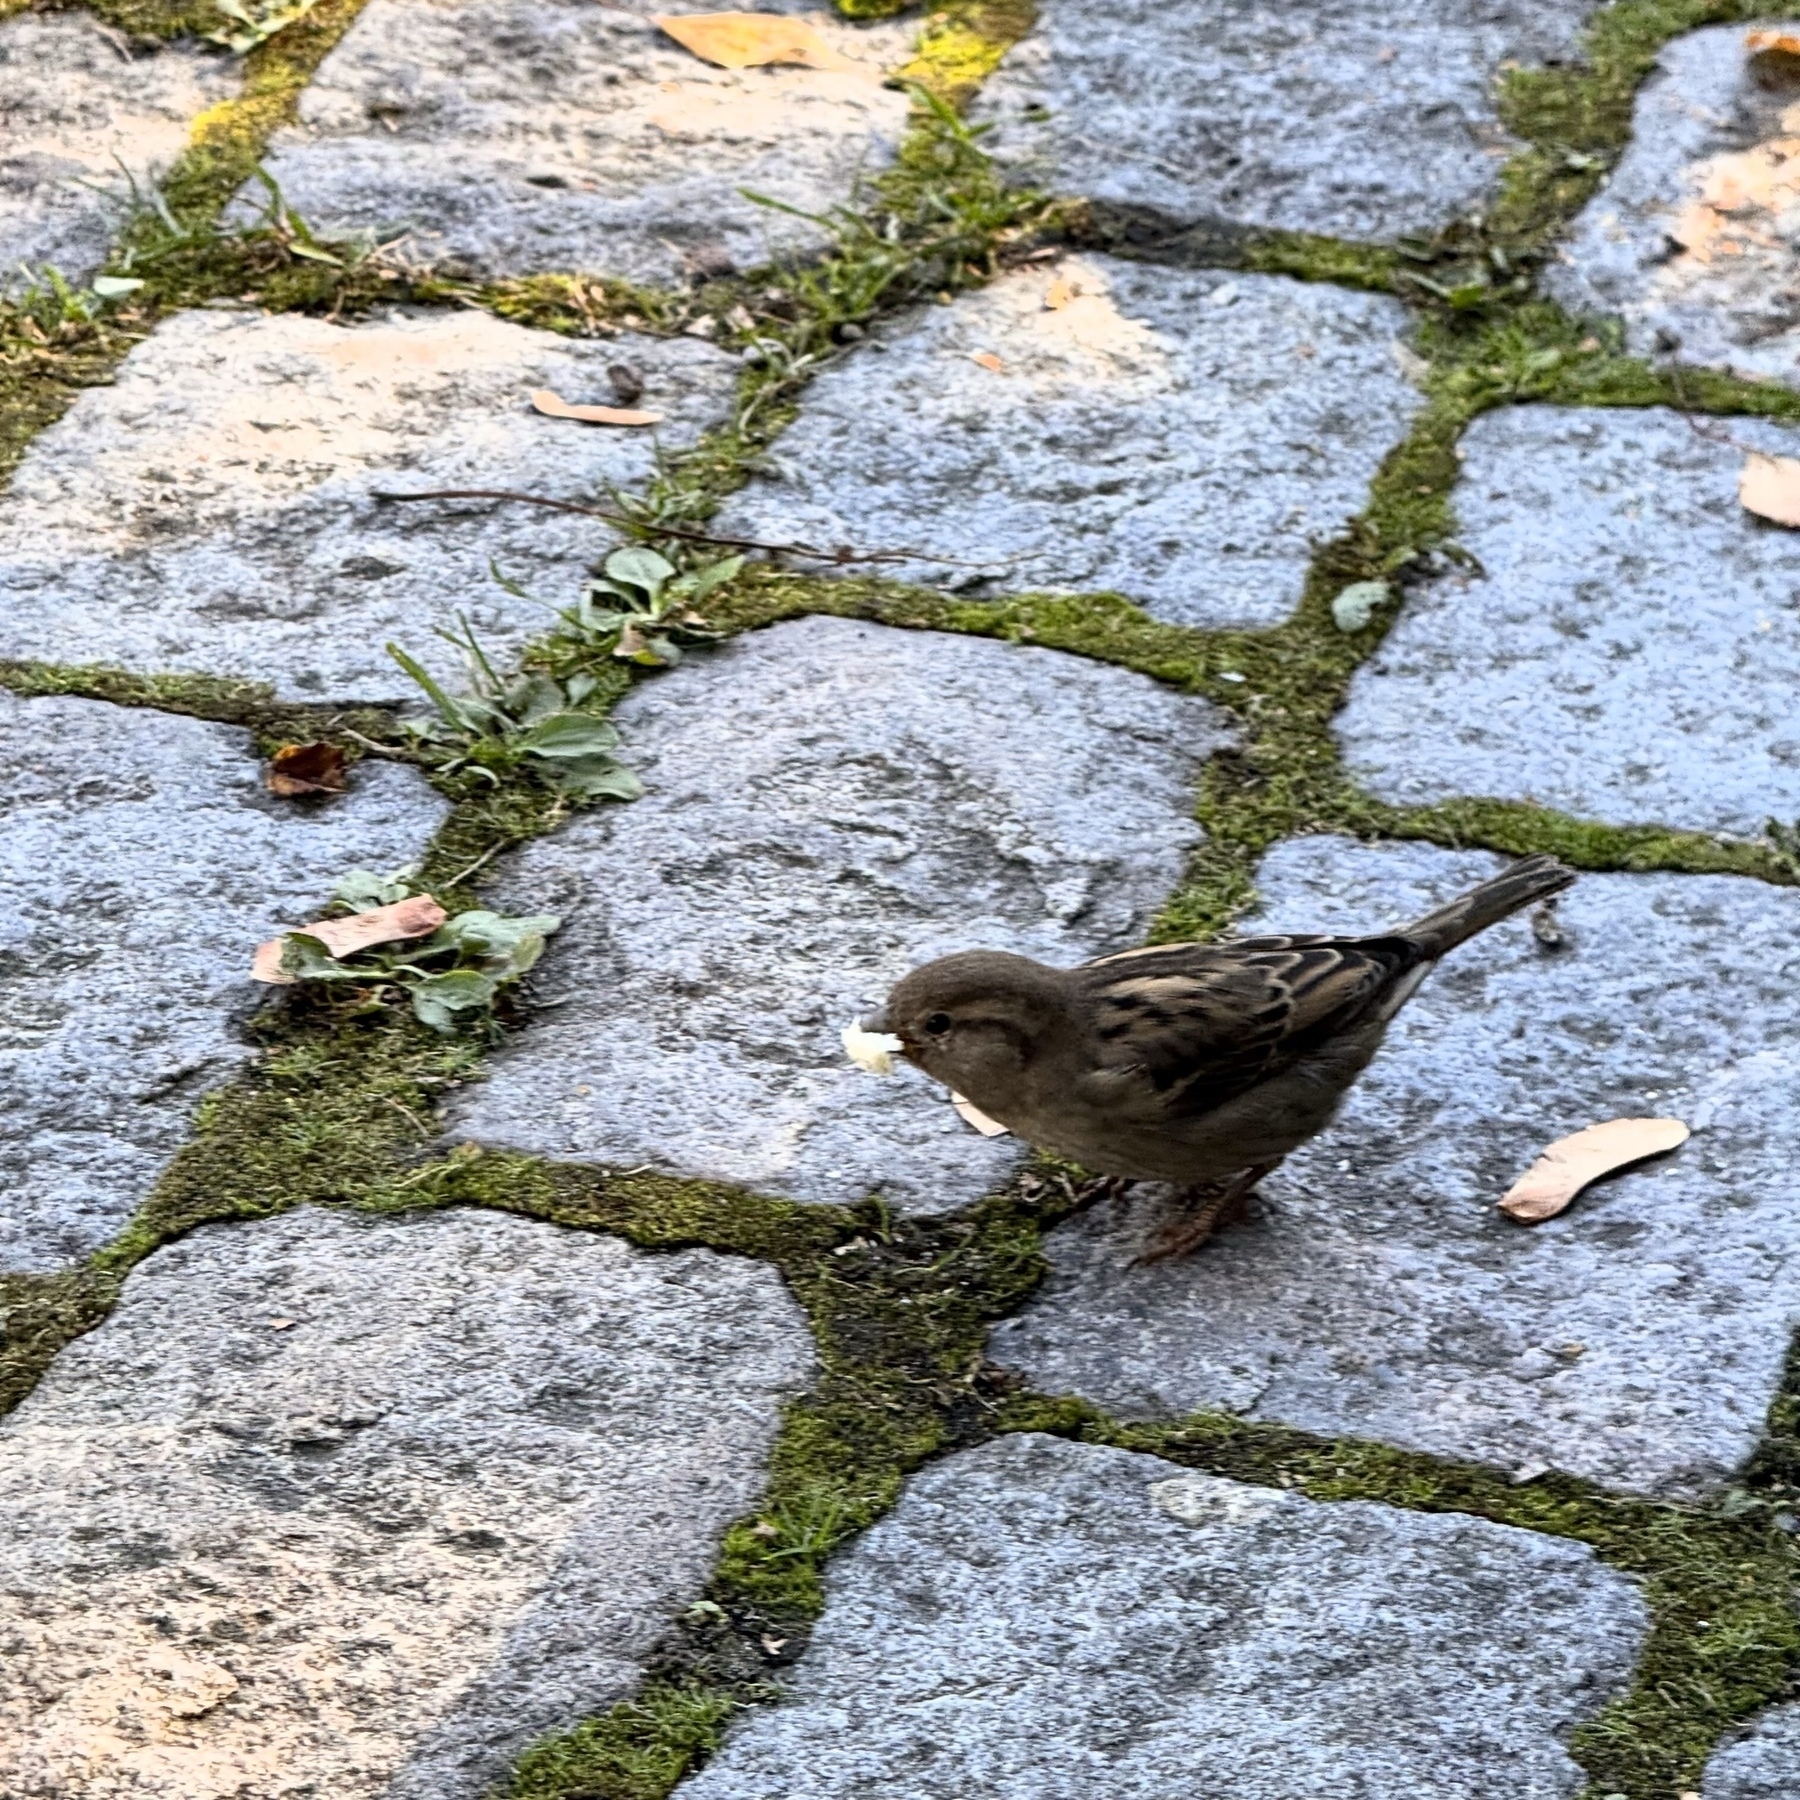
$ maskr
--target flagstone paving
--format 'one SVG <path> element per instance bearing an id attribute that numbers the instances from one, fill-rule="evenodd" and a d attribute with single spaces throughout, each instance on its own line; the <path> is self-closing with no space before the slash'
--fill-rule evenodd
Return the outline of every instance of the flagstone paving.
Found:
<path id="1" fill-rule="evenodd" d="M 27 282 L 21 264 L 36 274 L 48 263 L 77 285 L 89 280 L 106 258 L 115 222 L 131 199 L 131 184 L 147 187 L 163 175 L 185 147 L 190 125 L 201 113 L 238 92 L 239 65 L 216 47 L 189 43 L 162 45 L 135 39 L 80 12 L 26 13 L 0 22 L 0 293 L 14 293 Z"/>
<path id="2" fill-rule="evenodd" d="M 1800 677 L 1800 539 L 1744 512 L 1735 493 L 1746 447 L 1784 456 L 1800 451 L 1800 432 L 1758 421 L 1693 422 L 1672 411 L 1519 406 L 1483 415 L 1462 438 L 1462 473 L 1454 494 L 1461 543 L 1477 561 L 1413 589 L 1398 625 L 1356 677 L 1336 729 L 1351 771 L 1381 797 L 1415 804 L 1458 794 L 1511 795 L 1621 824 L 1648 820 L 1753 836 L 1767 818 L 1800 815 L 1800 714 L 1791 701 Z"/>
<path id="3" fill-rule="evenodd" d="M 1507 1793 L 1537 1800 L 1577 1794 L 1583 1781 L 1559 1737 L 1622 1683 L 1644 1629 L 1644 1604 L 1630 1580 L 1598 1566 L 1585 1548 L 1455 1515 L 1430 1517 L 1357 1502 L 1329 1506 L 1184 1470 L 1153 1457 L 1023 1435 L 935 1464 L 846 1559 L 791 1699 L 742 1728 L 715 1762 L 681 1789 L 685 1800 L 799 1800 L 875 1792 L 902 1769 L 907 1795 L 942 1800 L 977 1792 L 1013 1800 L 1079 1800 L 1096 1792 L 1135 1797 L 1194 1791 L 1275 1800 L 1339 1793 L 1423 1800 L 1485 1800 L 1503 1766 Z"/>
<path id="4" fill-rule="evenodd" d="M 71 1266 L 118 1234 L 186 1135 L 197 1098 L 223 1081 L 249 1054 L 240 1029 L 258 1004 L 247 961 L 256 944 L 315 909 L 339 874 L 363 860 L 391 868 L 420 856 L 448 809 L 413 770 L 371 761 L 358 765 L 350 792 L 321 806 L 277 800 L 264 791 L 248 732 L 66 697 L 20 700 L 0 692 L 0 872 L 0 1169 L 0 1271 Z"/>
<path id="5" fill-rule="evenodd" d="M 805 3 L 769 8 L 808 19 L 850 68 L 735 71 L 702 63 L 669 41 L 643 12 L 575 0 L 373 0 L 303 95 L 298 123 L 275 135 L 267 168 L 286 196 L 320 230 L 388 239 L 405 232 L 404 257 L 500 275 L 571 269 L 652 282 L 763 264 L 776 254 L 818 251 L 827 240 L 818 225 L 747 197 L 746 188 L 799 211 L 819 214 L 852 198 L 858 179 L 890 163 L 907 115 L 905 95 L 881 85 L 887 69 L 904 61 L 912 29 L 892 24 L 858 28 Z M 668 14 L 711 12 L 710 0 L 670 0 Z M 260 207 L 264 191 L 250 187 L 242 204 Z"/>
<path id="6" fill-rule="evenodd" d="M 1795 1800 L 1799 1457 L 1793 1427 L 1800 976 L 1796 540 L 1738 505 L 1742 459 L 1794 442 L 1788 124 L 1800 56 L 1752 50 L 1739 23 L 1677 37 L 1664 1 L 1430 0 L 971 5 L 856 23 L 802 0 L 767 8 L 819 31 L 824 66 L 714 67 L 637 13 L 578 0 L 330 0 L 241 60 L 173 31 L 174 9 L 13 15 L 0 29 L 0 252 L 90 279 L 120 218 L 68 177 L 166 165 L 206 116 L 173 193 L 187 236 L 132 238 L 137 294 L 0 301 L 0 402 L 22 457 L 0 511 L 0 1351 L 0 1771 L 6 1800 L 766 1800 L 1223 1793 L 1249 1800 Z M 1533 849 L 1581 864 L 1560 906 L 1465 945 L 1419 992 L 1337 1122 L 1192 1259 L 1135 1266 L 1169 1199 L 1151 1188 L 1073 1210 L 1080 1174 L 974 1130 L 916 1070 L 878 1082 L 845 1061 L 837 1033 L 920 958 L 982 944 L 1065 962 L 1186 930 L 1382 928 Z M 557 923 L 527 982 L 436 1036 L 373 980 L 266 995 L 247 980 L 255 944 L 318 913 L 352 868 Z M 1677 1115 L 1692 1139 L 1525 1230 L 1493 1204 L 1547 1141 L 1602 1118 Z M 672 560 L 622 563 L 659 617 L 548 634 L 622 537 L 616 523 L 519 503 L 381 501 L 380 492 L 496 488 L 637 517 Z M 364 753 L 341 797 L 276 798 L 258 760 L 311 737 Z M 555 747 L 607 710 L 642 797 L 590 803 Z M 461 739 L 422 751 L 394 641 L 456 691 Z M 534 412 L 532 390 L 661 412 L 655 429 L 593 427 Z M 971 141 L 913 105 L 902 67 L 994 129 Z M 678 586 L 744 539 L 782 546 L 698 597 Z M 466 620 L 489 658 L 482 708 L 443 632 Z M 268 217 L 254 152 L 319 242 Z M 1350 582 L 1385 584 L 1367 625 L 1330 604 Z"/>
<path id="7" fill-rule="evenodd" d="M 1402 438 L 1421 401 L 1396 364 L 1407 314 L 1391 299 L 1276 278 L 1144 267 L 1101 256 L 1008 275 L 948 308 L 935 306 L 875 336 L 872 350 L 824 374 L 763 474 L 722 510 L 721 528 L 830 548 L 845 542 L 921 552 L 884 571 L 968 591 L 1044 587 L 1118 590 L 1162 618 L 1200 626 L 1275 625 L 1298 603 L 1313 540 L 1333 532 L 1358 509 L 1380 461 Z M 979 515 L 950 529 L 962 495 L 983 493 Z"/>
<path id="8" fill-rule="evenodd" d="M 1800 382 L 1800 297 L 1792 285 L 1792 250 L 1800 185 L 1800 59 L 1750 48 L 1742 27 L 1719 27 L 1674 40 L 1660 53 L 1658 71 L 1639 93 L 1630 149 L 1575 223 L 1545 286 L 1571 310 L 1620 316 L 1636 352 L 1791 383 Z"/>
<path id="9" fill-rule="evenodd" d="M 975 941 L 1062 963 L 1136 943 L 1198 840 L 1188 799 L 1202 759 L 1229 741 L 1220 712 L 1133 674 L 1037 650 L 821 617 L 784 624 L 705 656 L 668 687 L 634 694 L 616 714 L 658 804 L 597 812 L 528 847 L 491 890 L 504 910 L 562 914 L 553 1011 L 494 1060 L 491 1075 L 456 1111 L 451 1131 L 502 1147 L 623 1165 L 647 1163 L 809 1200 L 852 1204 L 873 1189 L 903 1208 L 937 1212 L 974 1201 L 1003 1181 L 1021 1153 L 1014 1139 L 981 1140 L 926 1083 L 873 1082 L 842 1057 L 837 1036 L 913 964 Z"/>
<path id="10" fill-rule="evenodd" d="M 1794 1772 L 1800 1765 L 1800 1706 L 1777 1707 L 1720 1749 L 1708 1765 L 1702 1800 L 1781 1800 L 1793 1792 Z"/>
<path id="11" fill-rule="evenodd" d="M 628 1691 L 667 1614 L 703 1582 L 719 1531 L 756 1496 L 782 1398 L 806 1384 L 813 1359 L 802 1319 L 769 1269 L 699 1251 L 652 1258 L 611 1239 L 478 1211 L 371 1220 L 304 1209 L 239 1229 L 212 1227 L 156 1253 L 135 1271 L 112 1318 L 78 1344 L 0 1432 L 0 1783 L 8 1793 L 211 1800 L 250 1793 L 425 1796 L 479 1793 L 534 1736 Z"/>
<path id="12" fill-rule="evenodd" d="M 0 527 L 0 654 L 269 681 L 289 697 L 395 698 L 411 686 L 383 647 L 394 638 L 445 679 L 461 675 L 460 656 L 433 634 L 467 618 L 491 655 L 506 659 L 552 618 L 545 602 L 570 603 L 592 553 L 593 527 L 553 510 L 479 502 L 407 507 L 379 502 L 376 492 L 515 487 L 588 502 L 608 486 L 643 482 L 659 447 L 685 447 L 727 411 L 735 367 L 723 352 L 693 339 L 657 340 L 633 332 L 581 343 L 474 312 L 399 310 L 359 325 L 248 310 L 181 312 L 127 358 L 112 386 L 91 389 L 27 451 Z M 665 415 L 655 428 L 611 433 L 535 413 L 527 394 L 545 387 L 572 401 L 617 404 L 607 370 L 627 366 L 642 380 L 641 408 Z"/>
<path id="13" fill-rule="evenodd" d="M 1378 8 L 1347 8 L 1322 0 L 1241 0 L 1203 9 L 1136 0 L 1102 6 L 1084 0 L 1044 0 L 1037 30 L 1016 47 L 984 91 L 975 115 L 995 127 L 994 154 L 1020 177 L 1065 193 L 1156 211 L 1179 222 L 1213 219 L 1378 240 L 1442 227 L 1493 196 L 1511 143 L 1493 108 L 1494 77 L 1508 62 L 1544 63 L 1573 57 L 1592 0 L 1392 0 Z"/>

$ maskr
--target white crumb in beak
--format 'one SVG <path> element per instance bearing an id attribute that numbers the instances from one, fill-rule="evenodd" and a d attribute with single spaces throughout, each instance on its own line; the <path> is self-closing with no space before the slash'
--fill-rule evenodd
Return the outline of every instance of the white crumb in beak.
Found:
<path id="1" fill-rule="evenodd" d="M 895 1035 L 869 1032 L 854 1024 L 842 1028 L 840 1035 L 845 1052 L 857 1066 L 870 1073 L 884 1076 L 893 1073 L 893 1056 L 903 1050 L 902 1040 Z"/>

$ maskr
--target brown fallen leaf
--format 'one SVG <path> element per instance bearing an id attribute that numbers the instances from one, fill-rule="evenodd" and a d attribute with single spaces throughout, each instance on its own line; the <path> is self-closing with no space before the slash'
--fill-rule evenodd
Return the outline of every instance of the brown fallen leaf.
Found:
<path id="1" fill-rule="evenodd" d="M 319 742 L 304 745 L 284 744 L 277 749 L 265 774 L 265 784 L 270 792 L 285 797 L 323 793 L 340 793 L 346 790 L 346 758 L 342 749 L 329 743 Z"/>
<path id="2" fill-rule="evenodd" d="M 863 72 L 855 62 L 829 46 L 807 21 L 773 14 L 730 11 L 680 16 L 650 15 L 652 22 L 691 53 L 717 66 L 734 69 L 777 64 L 796 64 L 819 69 Z"/>
<path id="3" fill-rule="evenodd" d="M 428 935 L 446 920 L 446 911 L 429 895 L 420 895 L 382 907 L 344 917 L 312 922 L 295 929 L 320 941 L 332 956 L 340 959 L 374 945 Z M 254 980 L 275 985 L 294 985 L 294 979 L 280 968 L 284 938 L 280 936 L 257 947 L 251 971 Z"/>
<path id="4" fill-rule="evenodd" d="M 550 390 L 534 390 L 529 397 L 536 411 L 547 416 L 597 424 L 619 426 L 646 426 L 661 422 L 663 415 L 657 412 L 596 405 L 580 405 L 569 403 Z"/>
<path id="5" fill-rule="evenodd" d="M 1745 509 L 1774 522 L 1789 526 L 1800 526 L 1800 459 L 1772 456 L 1752 451 L 1747 457 L 1739 480 L 1739 500 Z"/>
<path id="6" fill-rule="evenodd" d="M 1684 1122 L 1670 1118 L 1613 1119 L 1584 1129 L 1552 1143 L 1498 1203 L 1499 1209 L 1518 1222 L 1532 1225 L 1562 1213 L 1585 1187 L 1604 1174 L 1676 1148 L 1691 1135 Z"/>
<path id="7" fill-rule="evenodd" d="M 970 361 L 994 373 L 1006 373 L 1006 364 L 997 354 L 985 351 L 971 353 Z"/>
<path id="8" fill-rule="evenodd" d="M 1044 301 L 1045 308 L 1051 310 L 1060 310 L 1067 307 L 1082 291 L 1079 284 L 1059 276 L 1052 283 L 1046 293 Z"/>
<path id="9" fill-rule="evenodd" d="M 952 1091 L 951 1100 L 954 1108 L 965 1121 L 985 1137 L 990 1137 L 1008 1134 L 1008 1128 L 989 1117 L 962 1095 Z"/>
<path id="10" fill-rule="evenodd" d="M 1762 29 L 1748 32 L 1745 38 L 1745 48 L 1753 53 L 1774 51 L 1800 57 L 1800 35 L 1787 31 Z"/>

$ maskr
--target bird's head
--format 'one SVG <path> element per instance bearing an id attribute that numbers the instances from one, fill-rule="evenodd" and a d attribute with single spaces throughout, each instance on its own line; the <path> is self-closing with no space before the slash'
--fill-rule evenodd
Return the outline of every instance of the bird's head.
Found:
<path id="1" fill-rule="evenodd" d="M 897 1035 L 907 1058 L 981 1107 L 1000 1106 L 1024 1072 L 1036 1062 L 1067 1012 L 1063 973 L 1018 955 L 976 950 L 941 958 L 909 973 L 891 991 L 881 1011 L 862 1022 L 865 1029 Z"/>

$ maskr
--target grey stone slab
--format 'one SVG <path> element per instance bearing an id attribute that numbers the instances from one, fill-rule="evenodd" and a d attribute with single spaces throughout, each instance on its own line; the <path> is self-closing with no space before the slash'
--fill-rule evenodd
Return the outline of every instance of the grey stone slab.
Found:
<path id="1" fill-rule="evenodd" d="M 25 283 L 18 266 L 53 264 L 76 285 L 87 281 L 104 263 L 132 181 L 152 185 L 185 148 L 190 124 L 200 113 L 239 92 L 241 64 L 214 47 L 182 43 L 148 46 L 79 11 L 59 13 L 22 13 L 0 23 L 0 294 L 14 291 Z"/>
<path id="2" fill-rule="evenodd" d="M 326 234 L 408 232 L 402 254 L 417 264 L 451 263 L 490 275 L 573 269 L 662 284 L 723 253 L 743 268 L 824 249 L 831 240 L 817 225 L 747 199 L 745 187 L 814 214 L 851 199 L 860 179 L 890 164 L 909 110 L 904 93 L 881 85 L 885 71 L 904 62 L 916 26 L 891 23 L 856 28 L 827 9 L 792 0 L 755 9 L 804 16 L 855 69 L 717 68 L 684 51 L 637 11 L 571 0 L 372 0 L 301 97 L 298 124 L 274 135 L 267 164 L 289 201 Z M 672 0 L 665 13 L 712 12 L 712 0 Z M 239 207 L 260 206 L 262 190 L 246 188 Z"/>
<path id="3" fill-rule="evenodd" d="M 1129 1207 L 1077 1220 L 1051 1235 L 1052 1281 L 1022 1316 L 995 1329 L 990 1354 L 1049 1392 L 1078 1392 L 1125 1416 L 1150 1417 L 1207 1408 L 1498 1464 L 1522 1473 L 1551 1466 L 1627 1490 L 1693 1497 L 1718 1489 L 1757 1441 L 1795 1322 L 1796 1149 L 1800 1142 L 1800 893 L 1727 878 L 1586 874 L 1559 906 L 1572 947 L 1546 951 L 1518 919 L 1457 950 L 1408 1006 L 1335 1124 L 1264 1183 L 1250 1218 L 1185 1260 L 1135 1268 L 1128 1261 L 1165 1214 L 1163 1192 L 1142 1189 Z M 1415 915 L 1497 867 L 1492 856 L 1319 838 L 1278 845 L 1262 866 L 1263 922 L 1273 929 L 1376 930 Z M 1589 1190 L 1559 1219 L 1524 1229 L 1493 1210 L 1501 1195 L 1551 1140 L 1618 1116 L 1679 1116 L 1694 1134 L 1676 1154 Z"/>
<path id="4" fill-rule="evenodd" d="M 1376 10 L 1303 0 L 1044 0 L 1037 30 L 1014 49 L 985 88 L 974 115 L 997 128 L 984 144 L 1022 180 L 1093 199 L 1154 208 L 1179 220 L 1219 218 L 1376 241 L 1443 226 L 1489 200 L 1512 144 L 1499 124 L 1492 85 L 1504 65 L 1573 59 L 1595 0 L 1393 0 Z"/>
<path id="5" fill-rule="evenodd" d="M 1367 1503 L 1324 1504 L 1183 1470 L 1156 1458 L 1040 1437 L 1010 1438 L 932 1466 L 830 1572 L 827 1606 L 786 1703 L 745 1717 L 707 1768 L 675 1790 L 681 1800 L 824 1800 L 896 1792 L 915 1800 L 1161 1800 L 1170 1795 L 1230 1794 L 1234 1800 L 1489 1800 L 1573 1800 L 1584 1781 L 1563 1740 L 1622 1686 L 1648 1621 L 1635 1584 L 1600 1565 L 1586 1547 L 1456 1515 L 1423 1515 Z"/>
<path id="6" fill-rule="evenodd" d="M 500 904 L 565 918 L 538 977 L 555 1005 L 494 1057 L 488 1082 L 467 1092 L 454 1133 L 561 1158 L 674 1169 L 811 1201 L 853 1203 L 876 1188 L 902 1208 L 936 1212 L 972 1201 L 1004 1179 L 1022 1151 L 1011 1139 L 980 1139 L 923 1077 L 876 1079 L 847 1062 L 837 1034 L 915 963 L 960 948 L 994 946 L 1065 964 L 1136 942 L 1199 838 L 1191 800 L 1201 760 L 1227 741 L 1218 712 L 1131 673 L 1042 650 L 815 616 L 741 638 L 632 693 L 617 715 L 648 794 L 635 804 L 586 814 L 523 849 L 492 890 Z"/>
<path id="7" fill-rule="evenodd" d="M 442 676 L 460 676 L 458 654 L 433 634 L 465 614 L 500 660 L 553 621 L 546 606 L 512 595 L 494 580 L 489 563 L 551 604 L 569 605 L 610 534 L 600 522 L 532 507 L 481 502 L 383 506 L 371 492 L 447 487 L 512 488 L 586 502 L 649 476 L 657 446 L 684 447 L 727 412 L 735 380 L 733 359 L 700 341 L 623 335 L 576 342 L 471 311 L 410 313 L 349 327 L 299 315 L 196 311 L 175 315 L 127 357 L 112 385 L 86 389 L 66 415 L 34 440 L 0 509 L 0 655 L 256 678 L 297 697 L 392 698 L 415 692 L 383 647 L 396 639 Z M 666 415 L 657 428 L 600 428 L 538 415 L 528 393 L 545 386 L 572 400 L 613 400 L 606 369 L 623 361 L 645 376 L 644 407 Z"/>
<path id="8" fill-rule="evenodd" d="M 1703 1800 L 1791 1800 L 1800 1788 L 1800 1705 L 1787 1705 L 1764 1714 L 1747 1729 L 1729 1738 L 1708 1762 L 1702 1789 Z"/>
<path id="9" fill-rule="evenodd" d="M 1454 495 L 1459 539 L 1483 565 L 1413 588 L 1393 632 L 1358 673 L 1336 725 L 1349 768 L 1372 793 L 1405 804 L 1472 794 L 1525 798 L 1604 821 L 1659 823 L 1757 836 L 1769 815 L 1800 815 L 1800 537 L 1745 513 L 1735 496 L 1746 445 L 1784 455 L 1800 454 L 1800 433 L 1740 418 L 1717 436 L 1665 409 L 1633 411 L 1526 406 L 1484 414 L 1463 438 L 1464 471 Z"/>
<path id="10" fill-rule="evenodd" d="M 1609 179 L 1580 214 L 1544 286 L 1571 310 L 1620 315 L 1628 343 L 1635 353 L 1716 367 L 1745 377 L 1800 382 L 1800 297 L 1793 285 L 1793 254 L 1800 227 L 1800 87 L 1789 73 L 1749 51 L 1745 25 L 1702 30 L 1669 42 L 1636 99 L 1631 142 Z"/>
<path id="11" fill-rule="evenodd" d="M 18 700 L 0 693 L 0 1176 L 0 1270 L 44 1270 L 72 1264 L 120 1230 L 183 1139 L 198 1095 L 225 1078 L 248 1052 L 236 1030 L 266 994 L 247 978 L 256 943 L 316 913 L 337 876 L 353 866 L 396 867 L 420 855 L 447 809 L 415 771 L 393 764 L 359 764 L 348 795 L 313 809 L 267 796 L 247 732 L 199 721 L 73 699 Z"/>
<path id="12" fill-rule="evenodd" d="M 1365 505 L 1368 483 L 1421 404 L 1394 360 L 1406 312 L 1391 299 L 1278 278 L 1173 270 L 1094 256 L 1008 275 L 950 307 L 935 306 L 878 330 L 874 344 L 817 378 L 761 475 L 726 504 L 722 528 L 775 541 L 922 551 L 884 572 L 964 589 L 1033 586 L 1118 590 L 1168 620 L 1202 626 L 1277 624 L 1299 602 L 1312 543 L 1333 534 Z M 1045 305 L 1056 283 L 1080 290 L 1066 305 Z M 999 371 L 971 359 L 997 355 Z"/>
<path id="13" fill-rule="evenodd" d="M 158 1252 L 131 1275 L 116 1313 L 68 1350 L 0 1433 L 0 1785 L 15 1800 L 231 1800 L 328 1795 L 334 1800 L 480 1800 L 528 1741 L 604 1709 L 634 1685 L 651 1644 L 705 1581 L 725 1524 L 756 1501 L 784 1399 L 804 1386 L 813 1366 L 805 1321 L 771 1269 L 702 1251 L 651 1257 L 621 1243 L 503 1215 L 465 1211 L 372 1219 L 305 1209 L 266 1222 L 206 1228 Z"/>

